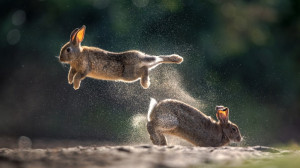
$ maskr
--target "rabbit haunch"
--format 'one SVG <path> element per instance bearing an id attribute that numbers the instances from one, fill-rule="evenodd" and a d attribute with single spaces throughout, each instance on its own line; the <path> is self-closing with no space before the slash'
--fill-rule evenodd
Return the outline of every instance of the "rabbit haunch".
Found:
<path id="1" fill-rule="evenodd" d="M 229 121 L 229 108 L 222 106 L 216 106 L 218 123 L 197 109 L 189 105 L 182 102 L 176 100 L 168 99 L 161 101 L 157 103 L 154 99 L 151 99 L 148 114 L 147 130 L 150 135 L 150 138 L 155 145 L 168 145 L 164 134 L 168 134 L 177 136 L 182 138 L 197 146 L 222 146 L 227 144 L 232 141 L 235 142 L 239 142 L 243 139 L 240 134 L 238 126 L 233 123 Z"/>
<path id="2" fill-rule="evenodd" d="M 118 53 L 106 51 L 102 49 L 94 47 L 81 46 L 81 42 L 83 41 L 86 27 L 83 26 L 79 29 L 77 28 L 73 30 L 70 36 L 70 41 L 65 44 L 61 49 L 59 58 L 62 63 L 70 64 L 70 68 L 68 76 L 68 80 L 69 84 L 73 83 L 74 89 L 78 89 L 80 87 L 80 83 L 85 77 L 89 77 L 97 79 L 106 80 L 120 81 L 127 82 L 133 82 L 139 79 L 141 84 L 144 89 L 148 88 L 150 84 L 149 71 L 154 68 L 158 65 L 162 63 L 173 63 L 180 64 L 184 59 L 176 54 L 155 56 L 148 55 L 139 51 L 133 50 Z"/>

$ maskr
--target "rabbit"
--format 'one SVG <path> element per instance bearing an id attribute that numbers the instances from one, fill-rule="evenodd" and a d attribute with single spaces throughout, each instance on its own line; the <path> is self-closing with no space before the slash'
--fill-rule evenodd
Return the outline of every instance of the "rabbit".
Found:
<path id="1" fill-rule="evenodd" d="M 167 141 L 164 135 L 166 134 L 173 135 L 177 136 L 186 140 L 196 146 L 211 147 L 217 147 L 229 144 L 229 142 L 240 142 L 242 139 L 239 129 L 237 125 L 229 121 L 229 108 L 222 106 L 216 106 L 217 115 L 218 123 L 197 109 L 183 102 L 177 100 L 171 99 L 167 99 L 163 100 L 158 103 L 155 99 L 151 98 L 148 114 L 147 121 L 147 128 L 150 138 L 155 145 L 167 145 Z"/>
<path id="2" fill-rule="evenodd" d="M 80 29 L 78 28 L 74 29 L 71 33 L 70 37 L 70 41 L 68 42 L 61 48 L 59 58 L 60 62 L 63 63 L 70 64 L 70 69 L 68 75 L 68 83 L 71 84 L 73 83 L 73 87 L 75 90 L 79 89 L 81 81 L 86 77 L 103 80 L 107 80 L 128 82 L 132 82 L 136 81 L 140 78 L 140 83 L 143 88 L 146 89 L 149 87 L 150 83 L 149 75 L 149 71 L 154 68 L 158 65 L 162 63 L 173 63 L 180 64 L 183 60 L 183 58 L 176 54 L 168 55 L 152 56 L 136 50 L 132 50 L 118 53 L 114 52 L 107 51 L 99 48 L 86 46 L 81 46 L 81 42 L 83 41 L 85 34 L 86 27 L 84 24 Z"/>

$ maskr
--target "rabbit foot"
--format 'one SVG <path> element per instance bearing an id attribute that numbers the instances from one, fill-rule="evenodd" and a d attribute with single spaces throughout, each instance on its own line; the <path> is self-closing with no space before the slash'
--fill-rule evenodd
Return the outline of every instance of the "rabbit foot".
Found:
<path id="1" fill-rule="evenodd" d="M 78 90 L 79 88 L 79 86 L 73 86 L 74 90 Z"/>
<path id="2" fill-rule="evenodd" d="M 149 88 L 150 84 L 150 80 L 149 76 L 142 76 L 140 80 L 140 82 L 141 86 L 145 89 Z"/>
<path id="3" fill-rule="evenodd" d="M 144 89 L 148 89 L 150 85 L 150 81 L 149 80 L 145 81 L 143 81 L 145 82 L 141 81 L 141 85 L 143 88 Z"/>
<path id="4" fill-rule="evenodd" d="M 80 86 L 80 83 L 78 83 L 74 82 L 73 86 L 74 90 L 78 90 Z"/>

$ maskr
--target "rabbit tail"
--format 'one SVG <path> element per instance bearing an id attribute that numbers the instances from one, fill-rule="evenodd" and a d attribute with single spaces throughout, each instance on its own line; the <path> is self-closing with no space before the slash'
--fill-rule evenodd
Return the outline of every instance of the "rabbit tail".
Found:
<path id="1" fill-rule="evenodd" d="M 148 111 L 148 115 L 147 116 L 148 122 L 150 122 L 150 116 L 154 108 L 157 104 L 157 102 L 154 98 L 150 98 L 150 102 Z"/>
<path id="2" fill-rule="evenodd" d="M 176 54 L 171 54 L 173 55 L 162 55 L 158 57 L 162 59 L 161 63 L 172 63 L 181 64 L 179 63 L 183 62 L 183 58 L 180 56 Z"/>

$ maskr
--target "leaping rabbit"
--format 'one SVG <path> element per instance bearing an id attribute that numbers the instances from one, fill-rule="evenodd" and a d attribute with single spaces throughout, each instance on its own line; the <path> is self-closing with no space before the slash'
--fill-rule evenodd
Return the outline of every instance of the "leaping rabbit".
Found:
<path id="1" fill-rule="evenodd" d="M 127 82 L 133 82 L 140 79 L 140 83 L 145 90 L 150 86 L 149 71 L 154 68 L 158 65 L 162 63 L 173 63 L 180 64 L 183 60 L 183 58 L 176 54 L 155 56 L 149 55 L 139 51 L 133 50 L 118 53 L 114 52 L 107 51 L 99 48 L 86 46 L 81 46 L 81 42 L 83 41 L 85 33 L 86 27 L 84 24 L 80 29 L 78 28 L 73 30 L 70 36 L 70 41 L 65 44 L 61 49 L 59 57 L 60 62 L 70 64 L 70 68 L 68 76 L 68 80 L 69 84 L 73 84 L 74 89 L 77 90 L 80 86 L 81 80 L 87 77 L 104 80 L 120 81 Z"/>
<path id="2" fill-rule="evenodd" d="M 167 145 L 167 141 L 165 137 L 165 134 L 175 135 L 184 139 L 197 146 L 211 146 L 216 147 L 225 145 L 232 141 L 235 142 L 240 142 L 242 139 L 239 129 L 237 125 L 229 121 L 229 108 L 222 106 L 216 106 L 216 116 L 219 121 L 217 122 L 212 119 L 197 109 L 189 105 L 177 100 L 169 99 L 163 100 L 157 103 L 155 99 L 151 98 L 148 114 L 147 130 L 150 135 L 150 138 L 155 145 Z"/>

